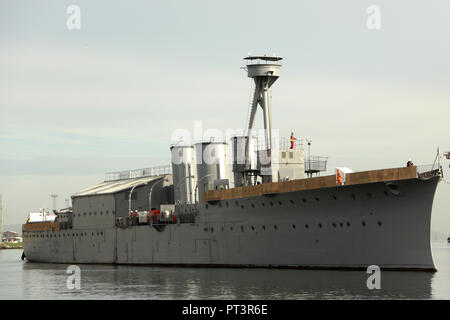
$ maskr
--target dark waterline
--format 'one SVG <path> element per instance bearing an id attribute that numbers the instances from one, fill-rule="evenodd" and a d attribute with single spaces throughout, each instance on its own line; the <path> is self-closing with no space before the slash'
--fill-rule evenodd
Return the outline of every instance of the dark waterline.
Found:
<path id="1" fill-rule="evenodd" d="M 381 290 L 369 290 L 365 284 L 369 275 L 364 271 L 301 270 L 277 269 L 196 268 L 135 266 L 91 265 L 79 265 L 81 272 L 81 290 L 69 290 L 66 285 L 69 275 L 65 272 L 69 265 L 59 264 L 29 263 L 19 260 L 23 250 L 0 250 L 0 299 L 184 299 L 450 299 L 450 247 L 445 243 L 433 243 L 433 254 L 438 272 L 403 272 L 381 271 Z"/>

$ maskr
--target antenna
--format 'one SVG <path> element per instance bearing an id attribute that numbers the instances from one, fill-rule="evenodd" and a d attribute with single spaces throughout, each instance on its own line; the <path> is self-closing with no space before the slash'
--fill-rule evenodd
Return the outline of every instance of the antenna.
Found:
<path id="1" fill-rule="evenodd" d="M 313 141 L 309 139 L 305 139 L 307 143 L 308 147 L 308 162 L 307 169 L 305 170 L 310 177 L 312 176 L 311 167 L 311 155 L 310 150 L 312 142 Z"/>

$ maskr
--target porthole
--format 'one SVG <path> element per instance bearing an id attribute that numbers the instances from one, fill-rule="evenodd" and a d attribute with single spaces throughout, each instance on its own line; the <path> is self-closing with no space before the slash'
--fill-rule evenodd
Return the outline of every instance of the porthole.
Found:
<path id="1" fill-rule="evenodd" d="M 282 206 L 282 202 L 280 201 L 278 201 L 278 203 L 281 207 Z"/>
<path id="2" fill-rule="evenodd" d="M 270 206 L 273 206 L 273 202 L 270 202 Z"/>
<path id="3" fill-rule="evenodd" d="M 363 227 L 367 226 L 366 225 L 365 221 L 363 221 L 362 224 Z"/>
<path id="4" fill-rule="evenodd" d="M 253 208 L 256 206 L 252 203 L 251 206 Z"/>
<path id="5" fill-rule="evenodd" d="M 307 201 L 304 197 L 302 200 L 305 204 Z"/>
<path id="6" fill-rule="evenodd" d="M 208 204 L 205 204 L 205 209 L 208 209 Z"/>
<path id="7" fill-rule="evenodd" d="M 295 229 L 296 227 L 295 223 L 294 225 L 293 223 L 292 228 Z"/>
<path id="8" fill-rule="evenodd" d="M 94 215 L 97 215 L 97 212 L 94 212 Z"/>
<path id="9" fill-rule="evenodd" d="M 384 191 L 385 196 L 388 197 L 388 195 L 389 195 L 387 191 Z"/>
<path id="10" fill-rule="evenodd" d="M 320 200 L 317 196 L 315 199 L 318 203 Z"/>
<path id="11" fill-rule="evenodd" d="M 238 206 L 239 205 L 238 201 L 235 201 L 236 206 Z"/>
<path id="12" fill-rule="evenodd" d="M 83 215 L 86 216 L 86 212 L 84 212 Z"/>
<path id="13" fill-rule="evenodd" d="M 219 202 L 219 207 L 222 208 L 222 204 L 220 203 Z"/>
<path id="14" fill-rule="evenodd" d="M 89 212 L 89 216 L 93 215 L 91 214 L 93 213 Z"/>
<path id="15" fill-rule="evenodd" d="M 356 199 L 356 195 L 352 193 L 351 196 L 351 197 L 354 201 Z"/>
<path id="16" fill-rule="evenodd" d="M 264 230 L 267 228 L 263 225 L 262 228 Z"/>
<path id="17" fill-rule="evenodd" d="M 211 232 L 214 232 L 214 228 L 212 226 L 211 228 Z"/>
<path id="18" fill-rule="evenodd" d="M 322 224 L 320 223 L 318 224 L 319 228 L 322 228 Z"/>
<path id="19" fill-rule="evenodd" d="M 348 228 L 349 226 L 350 228 L 350 223 L 349 222 L 346 223 Z"/>
<path id="20" fill-rule="evenodd" d="M 227 209 L 229 206 L 229 205 L 228 201 L 226 202 L 225 202 Z"/>
<path id="21" fill-rule="evenodd" d="M 307 224 L 305 224 L 305 228 L 308 229 L 309 227 L 309 225 Z"/>
<path id="22" fill-rule="evenodd" d="M 221 231 L 223 232 L 224 231 L 224 227 L 222 225 L 221 227 Z"/>
<path id="23" fill-rule="evenodd" d="M 255 228 L 254 225 L 253 227 L 252 225 L 251 228 L 254 232 Z"/>
<path id="24" fill-rule="evenodd" d="M 340 227 L 343 227 L 344 226 L 342 222 L 340 223 Z"/>
<path id="25" fill-rule="evenodd" d="M 244 209 L 244 205 L 241 205 L 241 209 Z"/>
<path id="26" fill-rule="evenodd" d="M 336 227 L 337 226 L 335 222 L 333 222 L 332 226 L 333 224 L 333 227 Z"/>
<path id="27" fill-rule="evenodd" d="M 274 228 L 276 231 L 278 227 L 276 226 L 278 225 L 274 225 Z"/>
<path id="28" fill-rule="evenodd" d="M 337 200 L 337 197 L 334 195 L 332 196 L 334 200 Z"/>
<path id="29" fill-rule="evenodd" d="M 382 222 L 380 221 L 378 221 L 378 226 L 380 226 L 381 228 Z"/>
<path id="30" fill-rule="evenodd" d="M 231 225 L 230 230 L 233 231 L 233 227 Z"/>
<path id="31" fill-rule="evenodd" d="M 244 232 L 244 227 L 245 226 L 241 225 L 241 231 Z"/>
<path id="32" fill-rule="evenodd" d="M 372 198 L 372 194 L 371 193 L 367 193 L 367 195 L 369 199 Z"/>
<path id="33" fill-rule="evenodd" d="M 263 201 L 261 205 L 264 207 L 265 207 L 265 203 Z"/>

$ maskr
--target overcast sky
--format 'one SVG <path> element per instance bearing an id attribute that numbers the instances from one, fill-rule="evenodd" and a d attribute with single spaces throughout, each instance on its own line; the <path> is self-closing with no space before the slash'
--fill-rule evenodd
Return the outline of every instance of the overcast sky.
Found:
<path id="1" fill-rule="evenodd" d="M 58 193 L 57 205 L 62 208 L 71 194 L 103 180 L 105 172 L 146 167 L 169 163 L 171 133 L 178 128 L 192 130 L 194 120 L 201 120 L 204 128 L 232 129 L 244 127 L 247 116 L 251 84 L 242 68 L 242 58 L 248 54 L 277 54 L 284 57 L 281 76 L 272 88 L 273 126 L 286 136 L 292 131 L 300 138 L 312 138 L 312 153 L 329 157 L 329 173 L 337 166 L 363 170 L 404 166 L 409 157 L 417 164 L 432 164 L 438 146 L 444 151 L 450 151 L 450 1 L 373 1 L 357 0 L 335 1 L 141 1 L 37 1 L 1 0 L 0 6 L 0 191 L 3 195 L 4 224 L 23 223 L 29 211 L 52 207 L 51 193 Z M 433 207 L 433 229 L 450 233 L 450 186 L 443 181 L 438 187 Z M 81 10 L 81 29 L 67 29 L 67 6 L 78 5 Z M 380 29 L 370 30 L 367 26 L 367 9 L 371 4 L 380 7 Z M 450 179 L 447 160 L 444 173 Z"/>

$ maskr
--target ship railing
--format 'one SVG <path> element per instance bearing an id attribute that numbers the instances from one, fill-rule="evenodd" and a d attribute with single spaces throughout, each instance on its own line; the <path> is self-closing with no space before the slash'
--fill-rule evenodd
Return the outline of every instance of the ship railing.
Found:
<path id="1" fill-rule="evenodd" d="M 417 177 L 420 178 L 429 178 L 435 176 L 441 175 L 442 171 L 442 169 L 436 162 L 435 164 L 419 165 L 416 166 L 417 170 Z"/>
<path id="2" fill-rule="evenodd" d="M 311 156 L 305 159 L 305 172 L 313 172 L 326 171 L 327 165 L 327 161 L 328 157 L 318 156 Z"/>
<path id="3" fill-rule="evenodd" d="M 287 150 L 292 148 L 290 147 L 292 147 L 290 138 L 282 137 L 278 140 L 278 146 L 272 144 L 272 148 L 276 147 L 280 150 Z M 265 139 L 263 138 L 258 137 L 257 140 L 257 150 L 267 150 L 267 145 Z M 295 139 L 294 142 L 293 149 L 299 150 L 303 150 L 303 139 Z"/>
<path id="4" fill-rule="evenodd" d="M 173 218 L 165 219 L 162 217 L 156 219 L 153 216 L 148 222 L 144 223 L 139 223 L 139 219 L 136 217 L 124 216 L 116 218 L 115 225 L 120 228 L 124 229 L 129 227 L 141 225 L 150 225 L 159 226 L 178 223 L 182 224 L 185 223 L 195 223 L 196 219 L 198 215 L 198 211 L 193 211 L 195 212 L 181 213 L 176 215 L 176 222 Z"/>
<path id="5" fill-rule="evenodd" d="M 137 178 L 155 176 L 166 174 L 172 174 L 172 169 L 171 165 L 160 165 L 162 166 L 157 166 L 146 168 L 130 170 L 114 172 L 110 172 L 105 174 L 105 182 L 121 180 Z"/>

